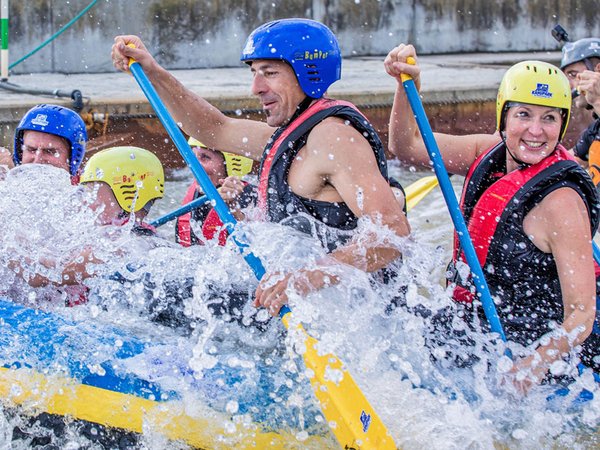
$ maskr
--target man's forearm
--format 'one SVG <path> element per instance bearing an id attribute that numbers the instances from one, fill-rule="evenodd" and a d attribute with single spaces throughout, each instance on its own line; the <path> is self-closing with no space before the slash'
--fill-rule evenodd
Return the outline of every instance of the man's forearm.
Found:
<path id="1" fill-rule="evenodd" d="M 204 99 L 187 88 L 176 78 L 170 73 L 160 66 L 156 66 L 148 75 L 158 94 L 171 114 L 173 118 L 186 133 L 193 136 L 197 136 L 202 133 L 203 137 L 202 141 L 206 146 L 217 148 L 219 143 L 212 141 L 211 137 L 216 135 L 215 128 L 220 126 L 226 118 L 219 109 L 212 105 Z"/>
<path id="2" fill-rule="evenodd" d="M 401 255 L 400 251 L 391 247 L 386 247 L 382 246 L 378 247 L 365 248 L 363 244 L 351 244 L 337 249 L 329 255 L 337 261 L 355 267 L 366 272 L 374 272 L 383 268 L 396 259 Z"/>

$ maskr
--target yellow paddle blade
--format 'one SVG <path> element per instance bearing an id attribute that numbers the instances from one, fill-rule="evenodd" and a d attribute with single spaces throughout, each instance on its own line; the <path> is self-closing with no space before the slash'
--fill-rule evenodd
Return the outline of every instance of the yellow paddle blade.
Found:
<path id="1" fill-rule="evenodd" d="M 343 366 L 342 362 L 333 354 L 320 355 L 316 349 L 317 341 L 308 335 L 302 326 L 298 324 L 298 330 L 304 342 L 305 351 L 303 356 L 313 390 L 320 404 L 324 416 L 342 448 L 361 450 L 369 449 L 378 450 L 397 449 L 390 434 L 350 374 Z M 290 313 L 281 318 L 285 326 L 289 329 L 289 323 Z"/>
<path id="2" fill-rule="evenodd" d="M 439 184 L 435 175 L 431 175 L 420 179 L 405 188 L 407 211 L 409 211 L 415 206 Z"/>

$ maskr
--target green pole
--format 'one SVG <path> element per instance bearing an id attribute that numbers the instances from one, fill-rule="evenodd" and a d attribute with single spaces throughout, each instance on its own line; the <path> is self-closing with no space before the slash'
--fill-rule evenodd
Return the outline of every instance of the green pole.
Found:
<path id="1" fill-rule="evenodd" d="M 1 10 L 0 15 L 0 39 L 1 43 L 0 56 L 0 78 L 5 82 L 8 78 L 9 62 L 8 55 L 8 45 L 9 23 L 9 0 L 1 0 L 0 7 Z"/>

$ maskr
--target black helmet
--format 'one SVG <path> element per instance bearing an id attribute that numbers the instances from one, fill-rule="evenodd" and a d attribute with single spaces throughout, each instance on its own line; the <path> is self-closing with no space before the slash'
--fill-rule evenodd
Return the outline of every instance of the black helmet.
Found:
<path id="1" fill-rule="evenodd" d="M 586 65 L 589 70 L 593 70 L 593 65 L 585 61 L 586 60 L 593 57 L 600 58 L 600 38 L 586 38 L 573 42 L 566 42 L 562 49 L 562 58 L 560 68 L 563 69 L 567 66 L 582 61 L 586 62 Z"/>

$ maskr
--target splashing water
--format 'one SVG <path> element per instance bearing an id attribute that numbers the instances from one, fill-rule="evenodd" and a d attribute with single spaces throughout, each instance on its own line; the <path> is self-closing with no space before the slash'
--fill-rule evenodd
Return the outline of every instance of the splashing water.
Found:
<path id="1" fill-rule="evenodd" d="M 226 434 L 220 437 L 224 449 L 234 444 L 237 432 L 259 422 L 267 429 L 290 431 L 295 438 L 288 448 L 303 448 L 310 434 L 328 435 L 329 448 L 337 448 L 310 390 L 297 335 L 285 332 L 280 321 L 250 306 L 257 282 L 233 243 L 180 248 L 165 238 L 134 237 L 127 227 L 99 227 L 94 224 L 96 215 L 83 205 L 91 194 L 81 188 L 71 186 L 66 172 L 44 166 L 21 166 L 0 183 L 0 229 L 3 239 L 0 285 L 4 297 L 53 311 L 76 322 L 77 330 L 62 330 L 94 336 L 95 329 L 109 325 L 125 331 L 125 335 L 88 349 L 86 341 L 72 338 L 73 353 L 91 356 L 85 363 L 94 370 L 103 370 L 102 362 L 122 346 L 126 336 L 135 336 L 147 345 L 143 352 L 114 363 L 116 374 L 133 373 L 160 386 L 163 392 L 180 392 L 188 415 L 207 418 L 215 410 L 227 415 Z M 575 394 L 546 401 L 553 388 L 543 385 L 522 399 L 502 385 L 503 352 L 491 336 L 466 330 L 460 318 L 447 315 L 442 328 L 451 332 L 439 338 L 439 316 L 454 307 L 442 283 L 452 232 L 440 193 L 433 192 L 410 214 L 413 236 L 403 240 L 365 220 L 359 223 L 359 235 L 391 243 L 402 251 L 404 260 L 393 263 L 394 275 L 369 276 L 353 267 L 326 265 L 342 282 L 303 298 L 290 287 L 288 293 L 294 316 L 319 342 L 319 353 L 333 352 L 342 359 L 402 449 L 457 448 L 491 449 L 500 444 L 512 448 L 591 448 L 599 445 L 594 434 L 600 420 L 600 401 L 596 399 L 579 406 L 573 402 Z M 240 224 L 236 235 L 249 243 L 268 271 L 286 272 L 326 264 L 328 256 L 316 240 L 282 225 L 263 223 Z M 31 274 L 42 272 L 49 278 L 59 281 L 61 264 L 50 270 L 38 260 L 58 256 L 61 261 L 90 244 L 96 256 L 105 263 L 96 268 L 96 276 L 84 282 L 89 289 L 89 303 L 66 310 L 53 287 L 32 289 L 7 267 L 9 261 L 20 260 Z M 182 448 L 157 436 L 151 425 L 145 423 L 143 444 L 149 448 Z M 11 429 L 21 420 L 0 410 L 0 446 L 10 439 Z M 585 372 L 574 385 L 598 392 Z M 88 440 L 67 434 L 61 445 L 86 444 Z M 15 346 L 12 353 L 17 356 L 36 342 Z M 66 367 L 68 356 L 58 356 L 55 367 Z M 402 173 L 399 179 L 416 179 L 421 173 Z M 465 347 L 463 336 L 468 336 L 469 345 Z"/>

